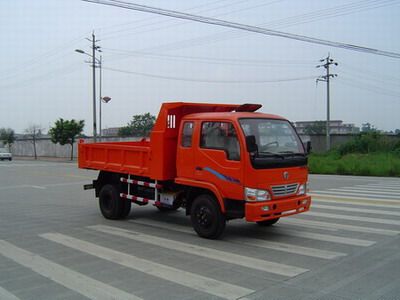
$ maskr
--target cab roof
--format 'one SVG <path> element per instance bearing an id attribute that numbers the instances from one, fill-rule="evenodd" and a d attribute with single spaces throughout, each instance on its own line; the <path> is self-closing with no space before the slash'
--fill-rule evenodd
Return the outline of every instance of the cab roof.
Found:
<path id="1" fill-rule="evenodd" d="M 288 120 L 278 115 L 253 112 L 207 112 L 205 113 L 197 113 L 189 114 L 184 117 L 184 121 L 189 119 L 194 120 L 236 120 L 244 118 L 262 118 L 269 119 Z"/>

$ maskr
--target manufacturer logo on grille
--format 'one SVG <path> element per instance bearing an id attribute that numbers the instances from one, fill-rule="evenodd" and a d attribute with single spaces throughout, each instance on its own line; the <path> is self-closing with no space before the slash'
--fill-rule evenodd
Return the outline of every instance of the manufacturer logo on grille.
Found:
<path id="1" fill-rule="evenodd" d="M 289 174 L 286 170 L 284 173 L 283 171 L 283 177 L 285 180 L 289 179 Z"/>

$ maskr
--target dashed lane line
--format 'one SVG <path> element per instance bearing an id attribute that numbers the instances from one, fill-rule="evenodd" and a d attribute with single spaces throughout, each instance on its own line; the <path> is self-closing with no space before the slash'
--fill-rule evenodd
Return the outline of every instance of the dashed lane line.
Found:
<path id="1" fill-rule="evenodd" d="M 129 293 L 123 291 L 74 271 L 68 268 L 53 262 L 33 253 L 18 247 L 4 240 L 0 240 L 0 254 L 33 271 L 55 282 L 91 299 L 107 300 L 116 299 L 139 300 L 142 299 Z"/>
<path id="2" fill-rule="evenodd" d="M 308 232 L 299 230 L 288 229 L 284 227 L 284 224 L 279 224 L 273 228 L 267 229 L 273 232 L 277 230 L 276 234 L 281 234 L 294 237 L 306 238 L 309 239 L 343 244 L 350 245 L 366 247 L 370 246 L 376 243 L 376 241 L 352 238 L 343 237 L 329 234 L 321 234 L 312 232 Z M 173 230 L 179 232 L 190 234 L 194 234 L 193 230 L 187 226 L 168 223 L 152 220 L 147 220 L 142 219 L 138 220 L 133 220 L 128 222 L 136 224 L 147 226 L 155 227 L 167 230 Z M 224 239 L 227 241 L 237 241 L 231 238 L 229 239 Z M 310 227 L 317 228 L 315 225 L 309 225 Z M 262 242 L 266 240 L 260 239 L 255 239 Z M 324 228 L 325 227 L 319 226 L 318 229 Z M 238 240 L 242 240 L 241 236 Z M 296 224 L 297 226 L 301 224 Z M 336 231 L 339 229 L 335 229 Z"/>
<path id="3" fill-rule="evenodd" d="M 357 221 L 371 223 L 379 224 L 394 225 L 400 226 L 400 221 L 398 220 L 388 219 L 384 219 L 373 217 L 365 217 L 353 215 L 347 215 L 337 214 L 318 212 L 312 211 L 308 211 L 310 212 L 306 212 L 307 216 L 313 216 L 327 218 L 333 219 Z"/>
<path id="4" fill-rule="evenodd" d="M 13 294 L 6 290 L 0 286 L 0 299 L 5 300 L 21 300 Z"/>
<path id="5" fill-rule="evenodd" d="M 330 192 L 324 192 L 312 191 L 314 192 L 308 194 L 312 196 L 312 200 L 314 197 L 318 199 L 326 199 L 341 200 L 347 203 L 366 203 L 382 205 L 392 205 L 396 207 L 400 208 L 400 198 L 399 200 L 395 200 L 380 198 L 371 198 L 359 197 L 351 195 L 340 195 L 334 194 Z"/>
<path id="6" fill-rule="evenodd" d="M 330 226 L 333 228 L 349 231 L 378 234 L 383 235 L 395 236 L 400 234 L 400 231 L 397 230 L 383 229 L 373 227 L 361 226 L 342 224 L 332 222 L 328 222 L 309 220 L 299 217 L 289 217 L 282 220 L 282 225 L 286 223 L 289 224 L 300 225 L 304 223 L 315 226 L 315 228 L 319 228 L 321 226 Z"/>
<path id="7" fill-rule="evenodd" d="M 96 225 L 87 227 L 95 230 L 109 234 L 111 234 L 130 239 L 170 249 L 200 256 L 233 264 L 239 265 L 245 267 L 291 277 L 296 276 L 306 271 L 306 269 L 296 267 L 289 265 L 263 260 L 219 250 L 172 240 L 153 236 L 130 230 L 114 227 L 102 225 Z M 325 259 L 333 259 L 347 255 L 344 253 L 317 249 L 313 248 L 297 246 L 292 244 L 273 242 L 246 238 L 242 238 L 240 244 L 250 245 L 285 252 Z"/>
<path id="8" fill-rule="evenodd" d="M 370 209 L 355 207 L 334 206 L 330 205 L 316 204 L 315 203 L 311 206 L 314 208 L 318 208 L 322 209 L 339 211 L 356 212 L 366 213 L 382 215 L 395 216 L 400 216 L 400 211 L 393 211 L 374 209 Z"/>
<path id="9" fill-rule="evenodd" d="M 375 201 L 379 201 L 381 199 L 387 202 L 396 203 L 400 204 L 400 196 L 390 195 L 385 195 L 381 197 L 383 198 L 379 198 L 375 197 L 378 195 L 372 195 L 372 194 L 356 192 L 357 191 L 351 192 L 331 191 L 327 191 L 313 190 L 311 194 L 321 194 L 337 196 L 342 196 L 340 197 L 346 196 L 360 199 L 370 199 Z M 371 198 L 374 197 L 376 198 Z"/>
<path id="10" fill-rule="evenodd" d="M 94 256 L 144 273 L 159 278 L 206 293 L 226 299 L 236 299 L 247 295 L 254 292 L 253 290 L 206 277 L 158 263 L 98 245 L 69 236 L 57 233 L 48 233 L 40 235 L 43 238 L 58 243 L 65 246 Z"/>

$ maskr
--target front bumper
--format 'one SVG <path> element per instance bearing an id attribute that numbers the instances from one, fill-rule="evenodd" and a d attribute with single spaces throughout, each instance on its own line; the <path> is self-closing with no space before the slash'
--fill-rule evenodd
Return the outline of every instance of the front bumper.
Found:
<path id="1" fill-rule="evenodd" d="M 256 222 L 261 221 L 272 219 L 279 217 L 283 217 L 292 215 L 308 211 L 310 207 L 311 201 L 311 196 L 303 195 L 302 196 L 298 196 L 288 199 L 283 199 L 251 203 L 253 202 L 247 202 L 245 205 L 245 217 L 246 221 L 252 222 Z M 264 210 L 264 208 L 268 205 L 269 211 Z"/>

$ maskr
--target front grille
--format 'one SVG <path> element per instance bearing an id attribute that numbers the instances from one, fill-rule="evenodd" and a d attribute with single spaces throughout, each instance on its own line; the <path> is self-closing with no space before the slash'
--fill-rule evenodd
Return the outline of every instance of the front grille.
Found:
<path id="1" fill-rule="evenodd" d="M 298 183 L 294 183 L 292 184 L 284 185 L 272 186 L 272 192 L 274 196 L 284 196 L 291 195 L 296 193 L 298 187 Z"/>

